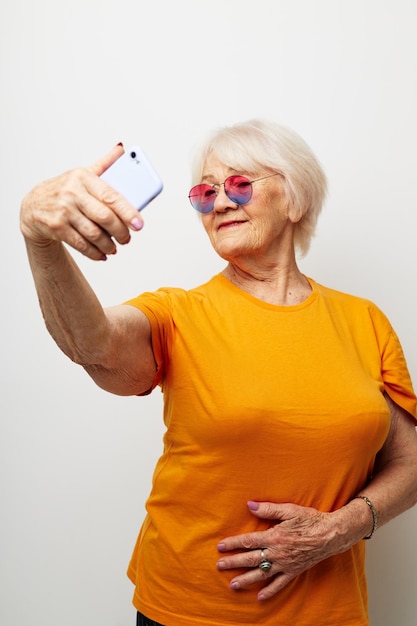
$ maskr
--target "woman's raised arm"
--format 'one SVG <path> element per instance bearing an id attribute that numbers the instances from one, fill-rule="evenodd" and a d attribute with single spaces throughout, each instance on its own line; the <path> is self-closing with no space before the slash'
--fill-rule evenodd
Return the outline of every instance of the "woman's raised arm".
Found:
<path id="1" fill-rule="evenodd" d="M 148 320 L 140 311 L 128 306 L 119 306 L 104 310 L 92 289 L 63 243 L 68 245 L 93 260 L 105 260 L 107 255 L 116 253 L 116 243 L 125 244 L 130 241 L 130 230 L 140 230 L 143 224 L 141 216 L 124 198 L 100 179 L 99 175 L 123 153 L 122 146 L 116 146 L 110 153 L 90 168 L 82 168 L 68 172 L 38 185 L 23 199 L 21 211 L 21 229 L 25 239 L 29 260 L 46 326 L 58 345 L 69 358 L 83 366 L 99 385 L 109 391 L 123 395 L 142 393 L 150 388 L 155 374 L 155 369 Z"/>

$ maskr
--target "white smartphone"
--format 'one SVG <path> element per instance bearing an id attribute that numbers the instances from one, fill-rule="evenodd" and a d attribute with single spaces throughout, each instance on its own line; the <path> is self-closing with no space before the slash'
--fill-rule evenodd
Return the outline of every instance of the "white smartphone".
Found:
<path id="1" fill-rule="evenodd" d="M 101 176 L 108 184 L 120 193 L 139 211 L 140 211 L 160 193 L 163 188 L 163 184 L 158 174 L 141 148 L 137 146 L 133 146 L 128 150 L 104 172 Z"/>

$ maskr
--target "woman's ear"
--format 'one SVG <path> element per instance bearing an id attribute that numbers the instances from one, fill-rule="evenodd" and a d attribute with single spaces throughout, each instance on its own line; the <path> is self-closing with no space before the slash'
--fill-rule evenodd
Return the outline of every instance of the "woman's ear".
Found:
<path id="1" fill-rule="evenodd" d="M 300 207 L 296 207 L 291 201 L 288 206 L 287 211 L 288 217 L 293 224 L 294 222 L 294 224 L 299 222 L 303 216 L 302 210 Z"/>

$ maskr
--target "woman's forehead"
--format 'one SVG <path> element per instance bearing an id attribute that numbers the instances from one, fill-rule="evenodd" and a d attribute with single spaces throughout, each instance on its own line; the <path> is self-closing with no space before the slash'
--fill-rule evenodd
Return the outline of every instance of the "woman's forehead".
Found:
<path id="1" fill-rule="evenodd" d="M 202 179 L 206 182 L 222 182 L 228 176 L 236 174 L 252 175 L 257 173 L 257 168 L 245 166 L 242 164 L 224 162 L 216 153 L 210 152 L 203 165 L 202 172 Z"/>
<path id="2" fill-rule="evenodd" d="M 218 176 L 227 176 L 233 174 L 235 174 L 237 170 L 231 167 L 219 159 L 214 153 L 210 153 L 207 158 L 203 165 L 202 172 L 202 178 L 204 179 L 213 177 L 217 180 Z"/>

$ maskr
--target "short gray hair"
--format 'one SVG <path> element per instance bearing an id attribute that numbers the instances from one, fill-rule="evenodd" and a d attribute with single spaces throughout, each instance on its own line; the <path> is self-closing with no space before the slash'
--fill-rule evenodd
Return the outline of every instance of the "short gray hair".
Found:
<path id="1" fill-rule="evenodd" d="M 304 140 L 296 133 L 290 129 L 273 122 L 256 119 L 215 130 L 196 151 L 192 173 L 193 185 L 200 182 L 205 163 L 210 153 L 215 153 L 216 157 L 228 167 L 237 171 L 257 175 L 262 170 L 266 169 L 283 174 L 286 199 L 294 214 L 301 218 L 295 223 L 294 236 L 295 245 L 303 255 L 308 250 L 327 191 L 327 180 L 319 161 Z"/>

